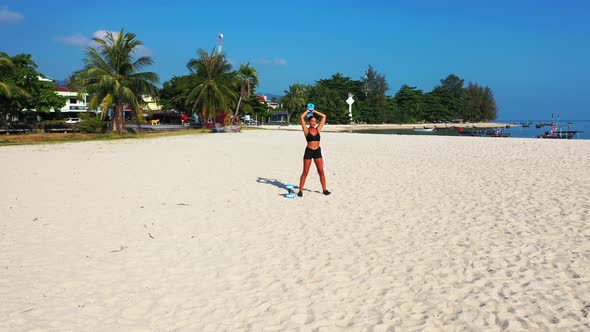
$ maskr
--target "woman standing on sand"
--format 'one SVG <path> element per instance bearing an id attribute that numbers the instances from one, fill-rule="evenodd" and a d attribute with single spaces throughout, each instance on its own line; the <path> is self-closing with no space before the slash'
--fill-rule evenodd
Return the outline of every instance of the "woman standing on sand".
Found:
<path id="1" fill-rule="evenodd" d="M 309 103 L 306 111 L 300 116 L 300 121 L 307 143 L 303 159 L 303 171 L 300 178 L 299 191 L 297 195 L 302 198 L 304 186 L 313 158 L 319 175 L 324 195 L 328 195 L 331 193 L 327 189 L 320 143 L 320 132 L 326 121 L 326 115 L 315 110 L 314 104 Z M 316 114 L 321 117 L 319 125 L 316 118 L 312 114 Z M 309 126 L 306 125 L 306 115 L 308 118 Z"/>

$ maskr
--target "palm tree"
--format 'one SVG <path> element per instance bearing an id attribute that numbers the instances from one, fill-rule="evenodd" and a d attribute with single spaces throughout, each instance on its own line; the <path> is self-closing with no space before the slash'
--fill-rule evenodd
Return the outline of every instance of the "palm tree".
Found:
<path id="1" fill-rule="evenodd" d="M 283 98 L 283 105 L 287 108 L 288 112 L 288 123 L 290 123 L 290 119 L 292 112 L 298 110 L 302 109 L 306 105 L 307 93 L 307 87 L 303 84 L 297 83 L 289 86 L 289 91 L 284 91 L 285 95 Z"/>
<path id="2" fill-rule="evenodd" d="M 0 81 L 0 94 L 10 97 L 12 88 L 11 84 L 7 82 L 4 82 Z M 12 67 L 13 65 L 9 58 L 2 56 L 0 56 L 0 70 L 5 68 L 8 69 Z"/>
<path id="3" fill-rule="evenodd" d="M 238 81 L 240 92 L 239 98 L 234 116 L 235 121 L 237 121 L 240 108 L 242 101 L 250 96 L 252 92 L 259 82 L 258 79 L 258 75 L 256 69 L 250 66 L 250 62 L 245 65 L 240 65 L 240 68 L 237 74 L 238 76 Z"/>
<path id="4" fill-rule="evenodd" d="M 200 59 L 190 59 L 187 65 L 193 76 L 195 85 L 191 90 L 187 99 L 187 103 L 192 104 L 193 112 L 199 111 L 203 121 L 214 116 L 219 112 L 223 112 L 227 111 L 231 103 L 235 102 L 237 95 L 233 90 L 233 74 L 231 71 L 231 66 L 222 54 L 216 54 L 214 49 L 209 55 L 203 48 L 198 50 Z"/>
<path id="5" fill-rule="evenodd" d="M 8 114 L 15 113 L 23 108 L 22 105 L 23 99 L 31 98 L 31 94 L 23 88 L 17 85 L 15 78 L 18 76 L 17 71 L 18 70 L 10 57 L 5 52 L 0 52 L 0 125 L 5 128 L 8 124 L 7 119 L 13 117 L 7 117 Z"/>
<path id="6" fill-rule="evenodd" d="M 0 73 L 3 73 L 0 77 L 0 95 L 3 95 L 8 98 L 12 97 L 14 93 L 15 94 L 20 95 L 26 97 L 30 97 L 29 93 L 20 87 L 11 82 L 7 81 L 2 82 L 2 78 L 9 75 L 4 75 L 4 71 L 4 70 L 9 71 L 14 68 L 14 64 L 6 53 L 0 52 Z"/>
<path id="7" fill-rule="evenodd" d="M 113 129 L 122 134 L 124 130 L 124 124 L 123 109 L 125 105 L 130 106 L 136 113 L 138 117 L 142 117 L 141 105 L 143 101 L 140 96 L 146 94 L 155 95 L 157 90 L 155 85 L 159 80 L 159 76 L 152 72 L 138 72 L 143 68 L 154 63 L 150 56 L 140 56 L 135 60 L 134 56 L 142 42 L 136 39 L 136 35 L 122 29 L 117 33 L 107 32 L 105 39 L 94 37 L 93 41 L 98 44 L 97 48 L 89 47 L 86 51 L 85 67 L 73 75 L 74 84 L 81 86 L 80 94 L 90 94 L 89 108 L 95 108 L 101 105 L 106 106 L 114 106 L 115 114 L 113 121 Z"/>

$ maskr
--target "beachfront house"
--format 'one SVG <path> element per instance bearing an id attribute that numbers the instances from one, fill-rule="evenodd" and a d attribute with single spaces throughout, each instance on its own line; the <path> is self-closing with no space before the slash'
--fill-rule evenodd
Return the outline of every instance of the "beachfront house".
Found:
<path id="1" fill-rule="evenodd" d="M 268 123 L 270 124 L 287 125 L 288 123 L 289 114 L 288 111 L 284 110 L 273 110 L 270 115 L 268 119 Z"/>
<path id="2" fill-rule="evenodd" d="M 153 111 L 158 110 L 162 110 L 162 106 L 159 104 L 157 99 L 151 96 L 147 95 L 143 95 L 142 97 L 144 102 L 147 103 L 147 108 L 143 109 L 145 110 L 149 110 L 148 109 Z"/>
<path id="3" fill-rule="evenodd" d="M 81 113 L 88 112 L 89 110 L 87 99 L 87 94 L 84 94 L 80 97 L 78 92 L 70 89 L 66 87 L 57 86 L 55 91 L 57 95 L 62 96 L 66 98 L 66 104 L 62 108 L 57 111 L 62 113 L 66 117 L 77 117 Z M 50 82 L 54 82 L 53 80 L 45 77 L 37 76 L 40 81 Z M 56 110 L 52 108 L 50 112 L 55 113 Z M 98 113 L 100 112 L 94 109 L 93 113 Z"/>
<path id="4" fill-rule="evenodd" d="M 23 119 L 26 121 L 37 121 L 61 119 L 71 118 L 75 118 L 79 117 L 79 114 L 89 112 L 96 114 L 100 113 L 100 110 L 89 110 L 87 98 L 87 93 L 80 96 L 78 92 L 65 87 L 56 86 L 55 93 L 66 98 L 66 103 L 62 108 L 58 109 L 51 108 L 48 112 L 38 112 L 34 109 L 23 109 Z M 41 77 L 38 79 L 52 81 Z"/>
<path id="5" fill-rule="evenodd" d="M 271 124 L 275 124 L 284 125 L 289 123 L 288 118 L 289 114 L 286 110 L 282 110 L 282 105 L 276 102 L 269 101 L 266 95 L 257 95 L 256 97 L 258 101 L 266 106 L 270 112 L 270 116 L 266 119 L 267 123 Z"/>
<path id="6" fill-rule="evenodd" d="M 90 111 L 94 113 L 100 113 L 100 110 L 89 110 L 87 99 L 87 94 L 83 94 L 81 97 L 77 92 L 65 87 L 56 87 L 56 93 L 61 96 L 66 97 L 66 104 L 61 109 L 57 110 L 63 114 L 64 114 L 64 117 L 77 117 L 81 113 L 89 112 Z M 56 110 L 52 109 L 51 108 L 50 112 L 55 112 Z"/>
<path id="7" fill-rule="evenodd" d="M 279 107 L 281 105 L 275 102 L 269 101 L 266 95 L 256 95 L 256 97 L 260 103 L 261 103 L 265 105 L 270 109 L 275 109 Z"/>
<path id="8" fill-rule="evenodd" d="M 147 104 L 142 110 L 144 118 L 147 120 L 148 124 L 172 124 L 177 125 L 182 124 L 182 113 L 174 109 L 170 110 L 163 110 L 161 105 L 159 104 L 158 99 L 152 96 L 148 95 L 143 95 L 142 97 L 144 102 Z M 129 111 L 132 109 L 126 106 L 125 111 Z M 131 118 L 134 116 L 133 112 L 129 112 Z"/>

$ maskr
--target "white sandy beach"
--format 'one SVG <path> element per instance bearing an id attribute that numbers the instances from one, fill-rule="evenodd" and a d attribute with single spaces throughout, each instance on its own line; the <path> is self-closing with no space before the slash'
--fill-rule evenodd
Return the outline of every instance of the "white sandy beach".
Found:
<path id="1" fill-rule="evenodd" d="M 150 139 L 0 147 L 0 331 L 298 331 L 409 331 L 430 330 L 509 331 L 538 330 L 590 331 L 590 141 L 322 133 L 322 146 L 326 154 L 329 196 L 322 195 L 318 177 L 312 167 L 303 198 L 285 199 L 284 184 L 298 184 L 305 142 L 302 132 L 257 130 L 233 134 L 208 134 Z"/>

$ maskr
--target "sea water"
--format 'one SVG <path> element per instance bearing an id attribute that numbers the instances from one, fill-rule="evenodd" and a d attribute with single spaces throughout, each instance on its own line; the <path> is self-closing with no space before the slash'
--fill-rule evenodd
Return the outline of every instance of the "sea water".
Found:
<path id="1" fill-rule="evenodd" d="M 512 134 L 512 137 L 529 138 L 535 138 L 546 133 L 551 133 L 551 126 L 545 126 L 540 128 L 536 128 L 536 124 L 545 123 L 552 123 L 552 120 L 539 120 L 537 121 L 507 121 L 504 123 L 531 123 L 530 127 L 524 127 L 521 125 L 513 126 L 505 131 Z M 557 122 L 558 130 L 567 131 L 567 130 L 574 131 L 580 131 L 571 139 L 590 139 L 590 120 L 573 120 L 569 121 L 565 120 Z"/>
<path id="2" fill-rule="evenodd" d="M 530 120 L 525 121 L 515 120 L 507 120 L 505 121 L 498 121 L 499 125 L 497 128 L 501 129 L 501 132 L 510 134 L 510 137 L 525 138 L 536 138 L 543 134 L 551 132 L 551 126 L 544 126 L 540 128 L 536 128 L 536 124 L 547 123 L 552 123 L 551 120 Z M 437 124 L 437 130 L 432 132 L 426 132 L 414 131 L 410 129 L 380 130 L 353 130 L 353 132 L 376 134 L 390 134 L 413 135 L 426 135 L 449 136 L 459 136 L 458 128 L 440 128 L 441 124 Z M 571 139 L 590 139 L 590 120 L 584 120 L 564 121 L 566 120 L 557 122 L 558 127 L 564 131 L 568 130 L 573 131 L 580 131 Z M 463 127 L 467 130 L 472 131 L 476 130 L 487 131 L 492 131 L 494 128 L 479 128 Z M 522 123 L 531 123 L 529 127 L 522 126 Z M 509 123 L 509 128 L 500 125 L 500 123 L 505 124 Z M 452 124 L 452 126 L 458 127 L 460 124 Z M 433 124 L 428 124 L 429 127 Z"/>

